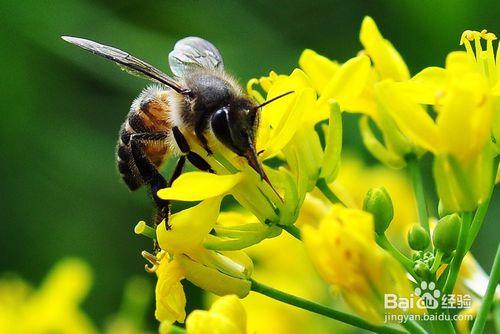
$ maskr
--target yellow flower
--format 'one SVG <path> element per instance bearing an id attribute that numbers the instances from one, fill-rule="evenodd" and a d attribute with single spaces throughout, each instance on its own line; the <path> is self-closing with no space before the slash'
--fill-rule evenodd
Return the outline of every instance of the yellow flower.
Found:
<path id="1" fill-rule="evenodd" d="M 265 283 L 270 282 L 275 287 L 279 289 L 307 299 L 331 304 L 331 299 L 328 294 L 327 286 L 321 281 L 313 267 L 301 242 L 286 233 L 282 233 L 276 238 L 265 240 L 244 250 L 252 259 L 255 264 L 252 278 Z M 329 320 L 273 300 L 259 294 L 251 293 L 242 300 L 248 315 L 248 333 L 273 334 L 306 333 L 316 333 L 337 332 L 339 328 L 344 328 L 341 324 Z M 301 209 L 297 224 L 304 224 L 314 221 L 324 213 L 323 209 L 327 206 L 320 200 L 308 195 Z M 259 224 L 257 219 L 246 213 L 232 212 L 222 212 L 217 222 L 225 226 L 249 226 L 253 224 Z M 213 299 L 210 295 L 208 301 Z"/>
<path id="2" fill-rule="evenodd" d="M 192 312 L 189 316 L 186 323 L 187 334 L 209 334 L 213 333 L 228 334 L 243 334 L 247 333 L 246 326 L 246 313 L 240 300 L 235 295 L 230 295 L 218 299 L 212 306 L 209 311 L 205 311 L 197 310 Z"/>
<path id="3" fill-rule="evenodd" d="M 227 295 L 216 300 L 208 311 L 200 310 L 195 310 L 187 317 L 186 324 L 186 334 L 211 334 L 215 333 L 220 334 L 247 334 L 247 318 L 245 310 L 240 300 L 235 295 Z M 166 334 L 170 332 L 170 324 L 164 322 L 160 327 L 160 334 Z"/>
<path id="4" fill-rule="evenodd" d="M 434 168 L 434 174 L 438 192 L 445 209 L 452 212 L 471 211 L 487 197 L 491 186 L 494 151 L 490 144 L 493 111 L 492 102 L 480 87 L 481 76 L 470 73 L 466 79 L 453 81 L 447 88 L 445 96 L 436 108 L 438 113 L 435 119 L 429 115 L 424 107 L 408 98 L 405 85 L 389 82 L 380 83 L 376 88 L 381 102 L 389 113 L 394 119 L 403 133 L 421 148 L 431 151 L 435 155 Z"/>
<path id="5" fill-rule="evenodd" d="M 243 251 L 215 251 L 206 249 L 203 245 L 205 239 L 210 231 L 214 227 L 219 211 L 221 196 L 216 196 L 205 200 L 195 206 L 172 215 L 169 220 L 170 227 L 166 228 L 164 221 L 158 226 L 156 232 L 157 239 L 162 251 L 154 258 L 146 253 L 146 257 L 153 263 L 158 279 L 156 290 L 156 317 L 161 322 L 182 322 L 185 317 L 185 307 L 186 301 L 183 289 L 180 281 L 185 278 L 201 288 L 219 295 L 236 294 L 242 297 L 249 293 L 250 285 L 249 278 L 253 269 L 253 264 Z"/>
<path id="6" fill-rule="evenodd" d="M 78 306 L 88 292 L 91 282 L 91 273 L 87 265 L 78 259 L 66 259 L 57 263 L 37 290 L 33 290 L 27 283 L 19 279 L 5 278 L 0 280 L 0 333 L 31 333 L 36 334 L 53 333 L 68 333 L 83 334 L 96 333 L 97 331 L 87 316 Z"/>
<path id="7" fill-rule="evenodd" d="M 368 320 L 375 323 L 382 323 L 384 318 L 383 293 L 392 293 L 402 296 L 409 296 L 411 289 L 404 270 L 390 255 L 378 247 L 374 239 L 374 228 L 371 215 L 362 211 L 354 209 L 347 209 L 340 205 L 333 205 L 329 213 L 316 226 L 306 225 L 301 228 L 304 242 L 309 255 L 322 278 L 331 285 L 339 289 L 345 301 L 359 314 Z"/>
<path id="8" fill-rule="evenodd" d="M 408 231 L 412 225 L 418 221 L 416 204 L 412 187 L 409 179 L 404 173 L 398 170 L 390 169 L 380 165 L 376 166 L 367 166 L 357 157 L 353 155 L 347 155 L 342 157 L 342 164 L 338 178 L 330 185 L 332 189 L 339 198 L 351 208 L 361 208 L 363 204 L 363 200 L 365 195 L 370 188 L 381 187 L 385 187 L 391 195 L 393 201 L 394 213 L 394 217 L 386 233 L 392 243 L 405 253 L 409 255 L 411 251 L 407 243 L 406 238 Z"/>
<path id="9" fill-rule="evenodd" d="M 321 94 L 319 102 L 325 101 L 332 98 L 338 101 L 342 110 L 365 113 L 361 120 L 360 125 L 364 143 L 368 150 L 378 159 L 391 167 L 400 168 L 406 165 L 405 156 L 410 153 L 420 154 L 421 152 L 400 131 L 392 118 L 379 103 L 375 88 L 376 83 L 384 80 L 403 81 L 410 79 L 408 68 L 400 55 L 391 43 L 382 36 L 372 18 L 365 17 L 362 24 L 360 34 L 360 40 L 364 48 L 364 52 L 341 65 L 318 54 L 311 50 L 305 50 L 298 63 L 310 77 L 316 90 Z M 371 129 L 368 119 L 371 119 L 382 132 L 384 144 L 380 142 Z M 371 60 L 374 65 L 369 65 Z"/>
<path id="10" fill-rule="evenodd" d="M 158 277 L 156 288 L 156 307 L 155 316 L 160 323 L 184 322 L 186 299 L 181 280 L 185 278 L 198 287 L 221 296 L 235 294 L 242 298 L 249 294 L 251 282 L 246 279 L 251 273 L 248 268 L 251 264 L 251 260 L 242 253 L 233 253 L 227 252 L 223 254 L 199 250 L 196 261 L 183 254 L 170 255 L 162 251 L 156 256 L 155 271 Z"/>

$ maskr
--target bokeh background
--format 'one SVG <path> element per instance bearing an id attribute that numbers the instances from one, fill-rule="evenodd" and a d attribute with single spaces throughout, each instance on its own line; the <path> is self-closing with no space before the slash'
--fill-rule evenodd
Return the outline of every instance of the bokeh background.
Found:
<path id="1" fill-rule="evenodd" d="M 344 61 L 361 49 L 357 34 L 363 17 L 368 14 L 375 19 L 385 37 L 391 40 L 406 60 L 413 75 L 424 66 L 442 65 L 448 51 L 460 49 L 459 38 L 462 30 L 486 28 L 500 35 L 500 3 L 496 1 L 432 1 L 428 0 L 352 1 L 281 1 L 247 0 L 207 1 L 184 0 L 168 1 L 92 1 L 88 0 L 44 1 L 20 1 L 2 1 L 0 8 L 0 74 L 1 121 L 0 125 L 0 272 L 16 272 L 36 285 L 57 259 L 70 255 L 81 257 L 89 263 L 94 273 L 93 288 L 82 306 L 100 327 L 118 307 L 125 282 L 133 275 L 145 275 L 140 250 L 150 248 L 150 242 L 133 234 L 133 227 L 138 220 L 151 218 L 152 206 L 144 190 L 131 194 L 120 181 L 115 166 L 115 147 L 118 130 L 128 111 L 131 102 L 147 83 L 140 79 L 126 75 L 111 64 L 63 42 L 59 36 L 64 34 L 85 37 L 125 49 L 168 72 L 167 55 L 176 40 L 189 35 L 198 35 L 211 41 L 221 50 L 227 68 L 244 82 L 253 77 L 266 75 L 271 69 L 288 74 L 295 66 L 303 48 L 311 48 L 329 57 Z M 473 250 L 480 263 L 489 270 L 498 238 L 497 222 L 500 216 L 498 191 L 485 225 Z M 355 117 L 349 115 L 346 119 L 345 144 L 362 153 L 368 163 L 374 163 L 361 146 Z M 191 308 L 200 304 L 200 297 L 192 287 Z M 151 328 L 156 326 L 151 316 Z"/>

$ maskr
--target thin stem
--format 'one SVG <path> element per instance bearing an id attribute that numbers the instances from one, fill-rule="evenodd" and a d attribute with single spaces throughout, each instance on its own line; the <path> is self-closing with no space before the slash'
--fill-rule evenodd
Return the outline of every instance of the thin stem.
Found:
<path id="1" fill-rule="evenodd" d="M 437 249 L 436 255 L 434 259 L 433 265 L 432 266 L 430 270 L 432 274 L 435 274 L 436 272 L 439 268 L 441 264 L 442 258 L 444 254 L 442 251 L 438 250 Z"/>
<path id="2" fill-rule="evenodd" d="M 462 223 L 460 228 L 459 237 L 457 248 L 454 256 L 452 261 L 450 265 L 450 269 L 443 290 L 444 295 L 451 294 L 455 285 L 463 258 L 466 254 L 467 239 L 470 225 L 472 218 L 472 212 L 467 212 L 463 214 Z"/>
<path id="3" fill-rule="evenodd" d="M 492 191 L 491 191 L 486 201 L 480 204 L 477 210 L 471 225 L 468 237 L 467 244 L 467 249 L 470 249 L 481 227 L 487 212 L 491 199 L 492 195 Z"/>
<path id="4" fill-rule="evenodd" d="M 388 251 L 395 259 L 399 261 L 412 276 L 416 277 L 416 276 L 413 270 L 413 262 L 398 250 L 387 238 L 385 234 L 381 234 L 383 235 L 377 235 L 376 240 L 377 244 L 381 247 Z"/>
<path id="5" fill-rule="evenodd" d="M 333 192 L 328 185 L 325 180 L 326 179 L 321 178 L 317 181 L 316 185 L 317 187 L 328 200 L 333 204 L 337 203 L 341 203 L 344 204 Z"/>
<path id="6" fill-rule="evenodd" d="M 473 325 L 472 329 L 471 334 L 476 334 L 483 333 L 487 316 L 494 298 L 495 293 L 500 277 L 500 244 L 498 247 L 490 275 L 490 280 L 489 280 L 485 296 L 484 295 L 483 301 L 476 319 Z"/>
<path id="7" fill-rule="evenodd" d="M 412 179 L 413 187 L 415 193 L 416 203 L 418 211 L 419 221 L 422 226 L 430 235 L 428 214 L 427 209 L 427 205 L 425 200 L 425 196 L 423 184 L 423 180 L 420 168 L 416 157 L 411 157 L 413 158 L 408 159 L 408 165 Z"/>
<path id="8" fill-rule="evenodd" d="M 293 225 L 277 225 L 294 237 L 299 240 L 303 240 L 301 238 L 301 233 L 300 229 Z"/>
<path id="9" fill-rule="evenodd" d="M 350 314 L 335 310 L 323 305 L 286 293 L 252 280 L 251 290 L 255 292 L 260 293 L 274 299 L 309 311 L 315 313 L 361 328 L 377 333 L 402 334 L 407 332 L 392 327 L 375 325 L 359 317 Z"/>
<path id="10" fill-rule="evenodd" d="M 171 325 L 171 326 L 168 333 L 171 334 L 185 334 L 187 333 L 185 329 L 177 326 L 175 325 Z"/>

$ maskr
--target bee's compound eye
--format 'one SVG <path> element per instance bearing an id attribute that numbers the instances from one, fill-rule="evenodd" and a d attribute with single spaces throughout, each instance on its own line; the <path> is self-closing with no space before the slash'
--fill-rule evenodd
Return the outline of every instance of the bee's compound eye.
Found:
<path id="1" fill-rule="evenodd" d="M 236 153 L 240 152 L 236 152 L 231 135 L 231 132 L 229 126 L 229 107 L 223 107 L 214 113 L 211 118 L 211 127 L 213 132 L 217 139 L 221 142 L 227 147 Z"/>

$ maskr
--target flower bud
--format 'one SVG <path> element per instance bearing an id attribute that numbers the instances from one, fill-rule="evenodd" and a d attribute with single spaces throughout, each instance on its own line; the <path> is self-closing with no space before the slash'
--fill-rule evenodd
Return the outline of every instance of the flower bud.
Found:
<path id="1" fill-rule="evenodd" d="M 443 251 L 445 254 L 450 253 L 455 250 L 457 245 L 460 229 L 461 220 L 458 214 L 454 213 L 454 214 L 445 216 L 439 220 L 434 230 L 433 235 L 433 242 L 436 249 Z"/>
<path id="2" fill-rule="evenodd" d="M 453 213 L 453 211 L 447 210 L 445 208 L 444 204 L 442 200 L 439 200 L 438 207 L 438 214 L 440 218 L 443 218 L 445 216 Z"/>
<path id="3" fill-rule="evenodd" d="M 365 197 L 363 206 L 363 210 L 368 212 L 372 214 L 374 220 L 375 230 L 377 234 L 383 234 L 388 227 L 393 218 L 393 208 L 392 201 L 389 194 L 385 188 L 381 187 L 382 188 L 373 188 L 368 191 Z"/>
<path id="4" fill-rule="evenodd" d="M 430 277 L 430 271 L 428 267 L 424 262 L 420 261 L 419 261 L 415 264 L 414 269 L 415 273 L 420 277 L 424 279 L 426 279 Z"/>
<path id="5" fill-rule="evenodd" d="M 424 228 L 421 226 L 416 224 L 411 227 L 411 228 L 408 233 L 408 243 L 411 249 L 416 250 L 423 250 L 427 248 L 430 242 L 430 238 L 428 234 Z"/>

